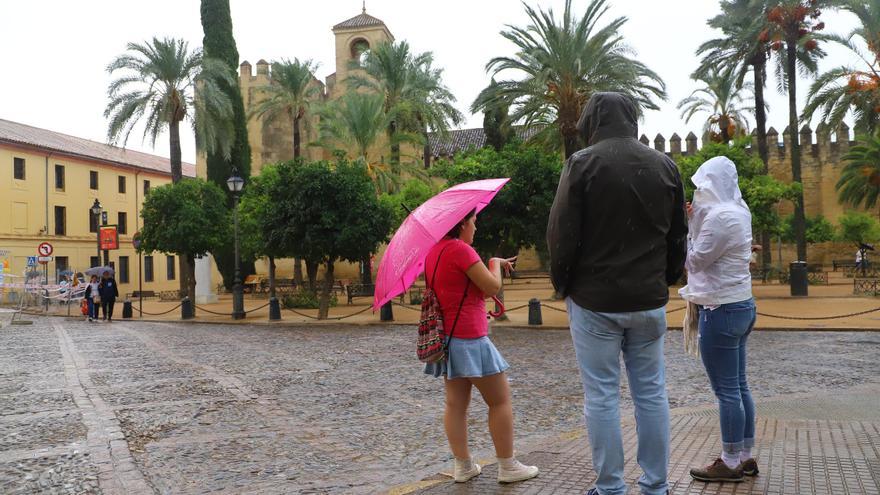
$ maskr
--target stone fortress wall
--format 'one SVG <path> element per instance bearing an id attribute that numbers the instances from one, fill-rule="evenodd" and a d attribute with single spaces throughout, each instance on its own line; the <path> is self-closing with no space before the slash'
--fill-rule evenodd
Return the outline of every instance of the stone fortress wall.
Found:
<path id="1" fill-rule="evenodd" d="M 805 124 L 799 131 L 801 151 L 802 179 L 806 216 L 822 215 L 836 226 L 838 217 L 852 208 L 840 204 L 835 186 L 840 177 L 844 162 L 843 157 L 856 142 L 848 126 L 844 123 L 835 130 L 820 124 L 815 131 Z M 770 176 L 785 182 L 792 182 L 790 137 L 787 126 L 781 133 L 770 127 L 767 132 L 769 167 Z M 695 154 L 699 150 L 697 137 L 692 131 L 683 139 L 674 133 L 668 140 L 659 133 L 652 142 L 644 134 L 639 138 L 642 143 L 667 154 L 673 158 Z M 830 264 L 833 259 L 849 259 L 855 257 L 855 246 L 839 243 L 823 243 L 808 246 L 808 263 Z M 783 266 L 796 258 L 794 247 L 784 243 L 781 253 L 781 259 Z M 780 206 L 780 215 L 785 216 L 791 214 L 794 206 L 784 201 Z M 779 262 L 779 247 L 774 239 L 772 248 L 774 264 Z M 757 154 L 757 136 L 753 131 L 751 149 Z M 708 141 L 704 135 L 703 142 Z"/>

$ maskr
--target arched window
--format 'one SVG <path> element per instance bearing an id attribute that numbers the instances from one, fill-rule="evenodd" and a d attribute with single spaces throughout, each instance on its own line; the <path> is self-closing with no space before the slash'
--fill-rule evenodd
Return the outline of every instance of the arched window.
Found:
<path id="1" fill-rule="evenodd" d="M 364 54 L 368 52 L 370 48 L 369 42 L 362 38 L 358 38 L 351 43 L 351 58 L 362 63 Z"/>

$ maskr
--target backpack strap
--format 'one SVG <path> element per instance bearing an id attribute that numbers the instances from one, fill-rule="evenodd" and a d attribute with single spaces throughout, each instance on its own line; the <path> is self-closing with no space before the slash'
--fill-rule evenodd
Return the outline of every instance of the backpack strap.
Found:
<path id="1" fill-rule="evenodd" d="M 470 283 L 469 277 L 465 273 L 466 281 L 465 289 L 457 311 L 455 319 L 446 340 L 444 344 L 444 348 L 447 347 L 458 321 L 465 299 L 466 299 Z M 445 251 L 451 244 L 449 244 L 443 248 L 438 256 L 431 278 L 432 282 L 432 287 L 430 287 L 433 291 L 433 282 L 436 277 L 436 272 L 439 265 L 440 259 Z M 439 296 L 437 295 L 435 289 L 435 296 L 439 303 Z M 426 287 L 427 285 L 427 276 L 426 278 Z"/>

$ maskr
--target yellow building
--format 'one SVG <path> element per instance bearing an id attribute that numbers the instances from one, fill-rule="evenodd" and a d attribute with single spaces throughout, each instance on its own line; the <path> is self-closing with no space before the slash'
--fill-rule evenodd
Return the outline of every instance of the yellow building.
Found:
<path id="1" fill-rule="evenodd" d="M 143 257 L 141 271 L 138 256 L 132 244 L 132 237 L 140 226 L 139 210 L 149 188 L 171 183 L 169 159 L 0 119 L 0 259 L 8 282 L 25 271 L 28 257 L 37 256 L 38 245 L 46 241 L 54 247 L 53 260 L 47 264 L 50 280 L 55 280 L 57 274 L 65 270 L 82 271 L 103 261 L 97 259 L 97 220 L 89 210 L 97 198 L 107 215 L 107 225 L 118 225 L 120 250 L 109 251 L 110 261 L 115 267 L 121 295 L 138 290 L 139 277 L 143 277 L 143 289 L 153 291 L 174 290 L 179 286 L 176 257 L 158 253 Z M 195 165 L 183 163 L 183 175 L 195 176 Z"/>

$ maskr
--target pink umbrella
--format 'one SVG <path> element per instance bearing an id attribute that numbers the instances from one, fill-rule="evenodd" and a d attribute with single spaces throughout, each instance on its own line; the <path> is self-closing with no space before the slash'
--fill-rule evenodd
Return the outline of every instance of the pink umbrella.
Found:
<path id="1" fill-rule="evenodd" d="M 374 311 L 393 298 L 407 290 L 423 271 L 425 258 L 432 247 L 473 209 L 480 211 L 487 206 L 502 187 L 508 182 L 508 178 L 475 181 L 459 184 L 448 189 L 433 197 L 420 206 L 408 216 L 393 236 L 381 260 L 377 276 L 373 307 Z"/>

